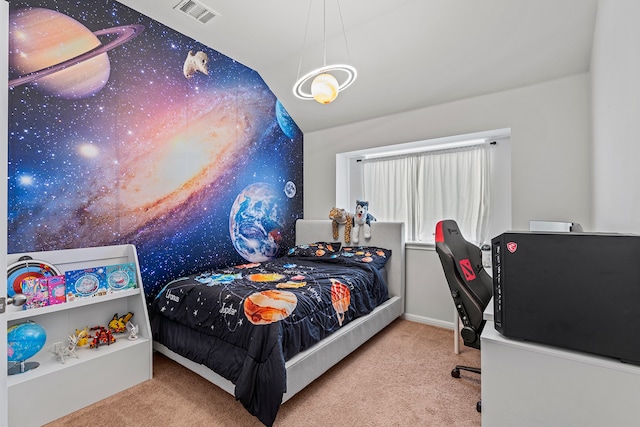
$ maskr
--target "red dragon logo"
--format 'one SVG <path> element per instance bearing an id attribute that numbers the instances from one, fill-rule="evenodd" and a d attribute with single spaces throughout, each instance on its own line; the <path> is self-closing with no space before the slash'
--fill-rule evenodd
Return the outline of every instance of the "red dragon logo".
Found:
<path id="1" fill-rule="evenodd" d="M 476 277 L 476 276 L 473 268 L 469 259 L 464 259 L 459 261 L 460 266 L 463 273 L 466 281 L 471 281 L 477 278 Z"/>

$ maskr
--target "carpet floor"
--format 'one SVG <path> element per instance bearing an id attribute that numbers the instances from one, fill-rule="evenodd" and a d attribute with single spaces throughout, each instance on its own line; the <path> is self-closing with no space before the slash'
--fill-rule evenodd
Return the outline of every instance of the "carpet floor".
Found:
<path id="1" fill-rule="evenodd" d="M 480 366 L 480 354 L 478 350 L 462 347 L 459 355 L 454 354 L 452 331 L 405 320 L 398 319 L 295 396 L 281 406 L 273 427 L 338 426 L 432 426 L 481 426 L 481 414 L 476 411 L 476 403 L 480 398 L 480 375 L 463 372 L 459 380 L 451 377 L 451 370 L 456 364 Z M 256 418 L 250 415 L 234 397 L 159 353 L 153 353 L 153 378 L 129 389 L 47 424 L 48 427 L 121 426 L 245 426 L 249 427 L 262 425 Z"/>

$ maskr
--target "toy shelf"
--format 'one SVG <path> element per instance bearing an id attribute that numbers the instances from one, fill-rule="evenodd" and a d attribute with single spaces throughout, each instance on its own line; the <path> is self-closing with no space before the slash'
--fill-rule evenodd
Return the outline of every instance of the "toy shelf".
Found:
<path id="1" fill-rule="evenodd" d="M 15 320 L 34 318 L 38 316 L 71 309 L 89 305 L 105 303 L 110 300 L 134 296 L 140 292 L 139 289 L 129 289 L 120 291 L 110 294 L 90 298 L 80 299 L 73 301 L 33 309 L 25 310 L 11 306 L 7 307 L 7 317 L 10 323 Z"/>
<path id="2" fill-rule="evenodd" d="M 7 327 L 23 322 L 32 321 L 42 326 L 46 332 L 45 347 L 25 362 L 38 362 L 40 366 L 25 372 L 7 376 L 9 425 L 40 426 L 140 383 L 152 378 L 152 340 L 144 292 L 136 250 L 132 244 L 19 254 L 10 254 L 6 257 L 9 266 L 25 255 L 52 264 L 63 273 L 72 270 L 128 263 L 135 263 L 137 288 L 117 291 L 109 294 L 71 301 L 60 304 L 24 310 L 20 307 L 7 306 Z M 110 345 L 102 344 L 92 350 L 88 345 L 76 349 L 77 358 L 68 356 L 63 363 L 49 350 L 55 342 L 67 343 L 69 336 L 86 327 L 107 326 L 114 315 L 123 316 L 130 312 L 134 314 L 131 323 L 138 326 L 138 340 L 128 340 L 129 333 L 114 334 L 116 341 Z M 38 410 L 24 410 L 26 402 L 37 402 Z"/>
<path id="3" fill-rule="evenodd" d="M 7 379 L 8 387 L 10 388 L 23 382 L 36 381 L 41 377 L 46 376 L 61 370 L 72 368 L 76 365 L 86 363 L 90 363 L 99 358 L 109 358 L 115 352 L 127 350 L 128 347 L 139 346 L 149 346 L 149 338 L 139 338 L 133 342 L 127 339 L 127 333 L 115 337 L 117 341 L 109 345 L 103 344 L 96 348 L 85 347 L 76 349 L 76 353 L 79 358 L 71 357 L 65 358 L 65 362 L 61 363 L 58 358 L 44 348 L 40 353 L 27 361 L 32 362 L 36 362 L 40 363 L 39 367 L 21 374 L 9 375 Z"/>

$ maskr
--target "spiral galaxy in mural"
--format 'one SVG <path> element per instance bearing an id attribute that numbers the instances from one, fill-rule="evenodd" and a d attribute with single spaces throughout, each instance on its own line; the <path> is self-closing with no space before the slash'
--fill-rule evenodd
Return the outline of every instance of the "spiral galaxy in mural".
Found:
<path id="1" fill-rule="evenodd" d="M 294 221 L 302 215 L 302 134 L 257 72 L 113 0 L 93 6 L 89 20 L 85 3 L 67 0 L 19 1 L 10 2 L 10 38 L 15 52 L 32 52 L 38 59 L 27 64 L 14 56 L 9 65 L 9 158 L 9 253 L 128 243 L 137 245 L 145 288 L 152 290 L 164 281 L 209 266 L 229 265 L 254 258 L 234 248 L 234 237 L 229 231 L 229 220 L 235 199 L 253 185 L 267 185 L 277 195 L 279 222 L 267 224 L 265 241 L 273 243 L 260 249 L 260 260 L 275 256 L 282 247 L 294 244 Z M 207 73 L 198 72 L 185 79 L 184 67 L 190 52 L 207 58 Z M 242 231 L 245 237 L 253 232 L 244 222 Z M 82 41 L 77 47 L 68 44 Z"/>

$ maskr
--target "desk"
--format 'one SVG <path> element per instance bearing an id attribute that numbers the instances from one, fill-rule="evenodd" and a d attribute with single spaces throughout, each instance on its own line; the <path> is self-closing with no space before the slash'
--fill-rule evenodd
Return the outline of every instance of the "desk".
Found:
<path id="1" fill-rule="evenodd" d="M 486 324 L 481 335 L 482 403 L 482 423 L 483 427 L 546 426 L 621 426 L 640 425 L 638 411 L 640 407 L 640 366 L 626 364 L 613 359 L 533 343 L 507 339 L 496 331 L 493 322 L 493 301 L 485 313 Z M 626 331 L 630 340 L 633 331 Z"/>

